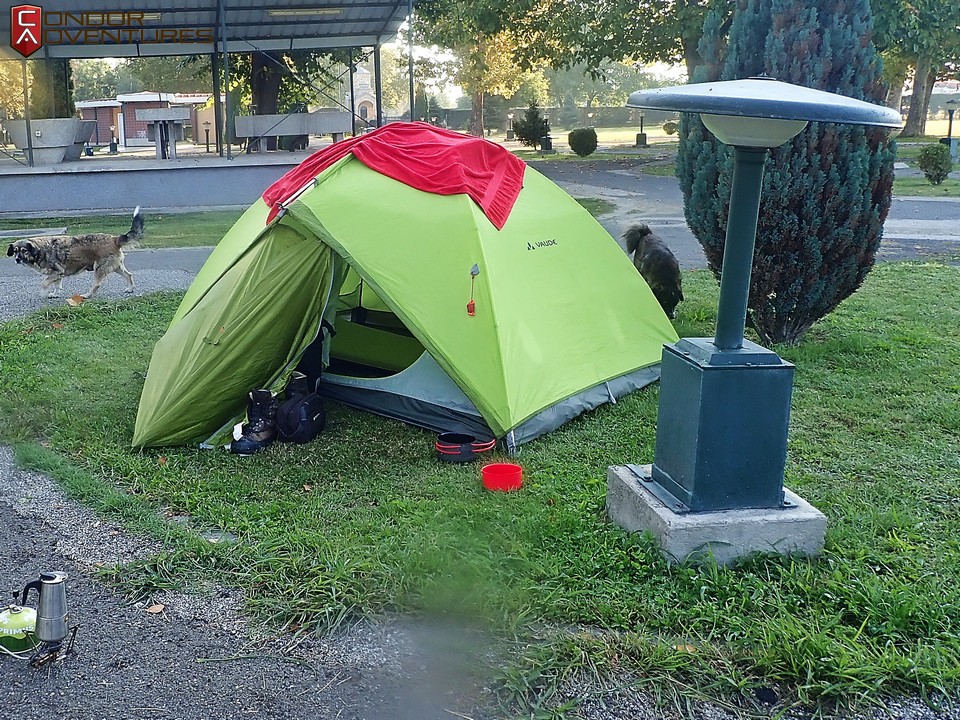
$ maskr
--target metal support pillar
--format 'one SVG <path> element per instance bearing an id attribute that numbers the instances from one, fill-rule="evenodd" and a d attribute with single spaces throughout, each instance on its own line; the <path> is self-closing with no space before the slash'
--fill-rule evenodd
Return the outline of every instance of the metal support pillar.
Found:
<path id="1" fill-rule="evenodd" d="M 414 69 L 414 59 L 413 54 L 414 50 L 413 33 L 413 0 L 408 0 L 408 37 L 409 35 L 408 50 L 409 56 L 408 61 L 409 91 L 410 120 L 412 123 L 415 119 Z"/>
<path id="2" fill-rule="evenodd" d="M 226 144 L 226 154 L 228 160 L 232 160 L 231 113 L 230 90 L 229 59 L 227 44 L 227 28 L 225 18 L 225 0 L 218 0 L 219 22 L 221 46 L 223 54 L 225 113 L 225 118 L 224 137 Z"/>
<path id="3" fill-rule="evenodd" d="M 223 118 L 223 109 L 221 99 L 221 89 L 219 67 L 219 55 L 215 51 L 211 56 L 214 98 L 214 109 L 215 143 L 218 149 L 218 153 L 222 158 L 223 154 L 223 131 L 224 127 Z"/>
<path id="4" fill-rule="evenodd" d="M 33 168 L 34 164 L 33 141 L 32 142 L 33 135 L 31 127 L 30 106 L 30 101 L 28 83 L 26 58 L 21 61 L 22 65 L 22 82 L 24 102 L 24 106 L 25 128 L 26 132 L 28 165 Z"/>
<path id="5" fill-rule="evenodd" d="M 349 83 L 350 103 L 351 125 L 351 134 L 356 137 L 356 113 L 355 90 L 354 76 L 355 72 L 354 61 L 353 48 L 350 48 L 348 56 L 349 68 Z"/>
<path id="6" fill-rule="evenodd" d="M 375 92 L 376 108 L 376 121 L 377 127 L 381 127 L 383 123 L 382 96 L 381 54 L 381 45 L 379 42 L 375 45 L 374 52 L 374 66 L 376 93 Z"/>
<path id="7" fill-rule="evenodd" d="M 764 164 L 768 151 L 764 148 L 750 148 L 734 147 L 734 169 L 722 268 L 715 345 L 722 350 L 738 349 L 742 346 L 759 209 Z"/>

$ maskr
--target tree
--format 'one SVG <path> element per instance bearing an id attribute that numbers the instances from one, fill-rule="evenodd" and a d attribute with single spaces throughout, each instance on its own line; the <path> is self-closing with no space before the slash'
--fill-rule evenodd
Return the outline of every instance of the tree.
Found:
<path id="1" fill-rule="evenodd" d="M 591 107 L 595 105 L 620 106 L 625 104 L 630 93 L 641 88 L 659 87 L 670 83 L 645 70 L 642 65 L 631 62 L 605 62 L 593 70 L 582 64 L 563 69 L 548 69 L 545 74 L 550 84 L 550 96 L 557 105 L 562 108 Z"/>
<path id="2" fill-rule="evenodd" d="M 549 129 L 546 121 L 543 117 L 536 102 L 531 102 L 523 116 L 514 120 L 513 127 L 517 139 L 521 144 L 535 148 L 539 146 L 543 137 L 548 133 Z"/>
<path id="3" fill-rule="evenodd" d="M 212 92 L 211 66 L 209 56 L 203 55 L 178 57 L 146 57 L 129 59 L 117 65 L 116 70 L 118 74 L 127 73 L 139 82 L 141 89 L 153 92 L 184 93 L 201 92 Z"/>
<path id="4" fill-rule="evenodd" d="M 877 19 L 876 27 L 877 45 L 886 55 L 906 60 L 913 68 L 913 85 L 909 111 L 901 136 L 906 137 L 924 134 L 933 83 L 953 64 L 960 62 L 960 0 L 872 0 Z"/>
<path id="5" fill-rule="evenodd" d="M 31 117 L 35 119 L 52 118 L 67 118 L 75 116 L 72 76 L 69 60 L 58 58 L 46 58 L 30 62 L 32 78 L 30 96 L 30 107 Z"/>
<path id="6" fill-rule="evenodd" d="M 230 55 L 230 109 L 232 114 L 254 111 L 259 115 L 291 112 L 298 104 L 317 104 L 322 106 L 342 108 L 343 97 L 336 83 L 347 74 L 347 51 L 342 50 L 329 53 L 306 51 L 275 51 Z M 276 138 L 269 136 L 265 138 L 267 149 L 275 149 Z"/>
<path id="7" fill-rule="evenodd" d="M 730 0 L 596 0 L 590 3 L 569 3 L 562 0 L 549 0 L 536 6 L 540 11 L 532 11 L 514 20 L 515 31 L 522 41 L 518 45 L 518 55 L 522 61 L 532 63 L 547 61 L 552 67 L 561 68 L 580 64 L 597 69 L 605 61 L 619 62 L 625 58 L 646 63 L 659 61 L 673 64 L 684 63 L 690 76 L 702 61 L 698 46 L 707 12 L 723 13 L 729 23 L 735 3 Z"/>
<path id="8" fill-rule="evenodd" d="M 105 60 L 99 59 L 95 60 L 75 60 L 71 62 L 74 84 L 74 100 L 90 100 L 112 98 L 118 94 L 116 74 L 114 68 Z"/>
<path id="9" fill-rule="evenodd" d="M 24 116 L 24 102 L 21 63 L 7 62 L 0 62 L 0 106 L 9 118 L 19 118 Z"/>
<path id="10" fill-rule="evenodd" d="M 525 106 L 534 101 L 539 105 L 546 105 L 550 103 L 551 92 L 550 83 L 544 72 L 540 70 L 526 71 L 521 73 L 519 85 L 512 95 L 507 96 L 508 105 L 512 107 L 520 107 Z"/>
<path id="11" fill-rule="evenodd" d="M 390 46 L 381 46 L 381 101 L 384 108 L 402 113 L 403 108 L 409 108 L 407 67 L 407 61 L 400 51 Z M 373 72 L 372 61 L 367 64 L 367 69 Z"/>
<path id="12" fill-rule="evenodd" d="M 421 0 L 418 5 L 420 41 L 425 45 L 435 44 L 451 49 L 460 60 L 453 79 L 471 96 L 471 115 L 470 132 L 482 136 L 484 129 L 484 96 L 493 94 L 509 97 L 518 89 L 523 68 L 515 61 L 518 40 L 513 30 L 512 17 L 521 16 L 527 11 L 525 5 L 512 6 L 492 0 Z"/>
<path id="13" fill-rule="evenodd" d="M 795 342 L 817 321 L 858 288 L 873 265 L 889 206 L 893 177 L 894 143 L 885 129 L 811 122 L 793 141 L 772 151 L 767 161 L 748 304 L 748 321 L 764 342 Z M 868 0 L 742 0 L 728 35 L 721 30 L 723 19 L 715 15 L 706 20 L 702 49 L 705 61 L 694 81 L 728 80 L 765 74 L 785 81 L 873 102 L 882 102 L 885 96 L 878 57 L 871 40 L 872 22 Z M 677 165 L 687 222 L 703 246 L 711 271 L 720 276 L 732 173 L 732 152 L 706 131 L 698 117 L 683 116 Z"/>

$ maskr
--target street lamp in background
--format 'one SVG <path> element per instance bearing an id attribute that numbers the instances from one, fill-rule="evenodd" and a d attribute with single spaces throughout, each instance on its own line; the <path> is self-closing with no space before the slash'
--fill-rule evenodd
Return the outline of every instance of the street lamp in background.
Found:
<path id="1" fill-rule="evenodd" d="M 507 141 L 511 141 L 515 139 L 513 123 L 514 117 L 514 112 L 507 113 L 508 123 L 506 138 Z"/>
<path id="2" fill-rule="evenodd" d="M 957 163 L 958 157 L 958 140 L 952 138 L 952 129 L 954 113 L 960 104 L 960 100 L 952 99 L 944 103 L 947 109 L 948 115 L 948 129 L 946 141 L 952 161 Z"/>
<path id="3" fill-rule="evenodd" d="M 593 112 L 589 112 L 587 113 L 588 123 L 588 127 L 593 127 L 592 120 L 594 114 Z"/>
<path id="4" fill-rule="evenodd" d="M 644 148 L 648 147 L 647 136 L 644 130 L 644 123 L 645 113 L 643 109 L 638 110 L 638 115 L 640 126 L 640 130 L 636 137 L 636 148 Z"/>
<path id="5" fill-rule="evenodd" d="M 721 279 L 715 338 L 685 338 L 663 349 L 655 455 L 652 465 L 611 466 L 608 473 L 607 511 L 613 520 L 630 531 L 650 530 L 658 539 L 665 554 L 678 559 L 703 554 L 724 565 L 752 552 L 816 554 L 822 548 L 826 519 L 820 512 L 783 486 L 793 373 L 794 367 L 772 351 L 743 338 L 765 160 L 769 149 L 782 145 L 800 133 L 810 121 L 856 124 L 900 128 L 900 113 L 889 108 L 764 77 L 645 90 L 631 94 L 627 106 L 698 114 L 719 141 L 734 147 L 734 166 Z"/>
<path id="6" fill-rule="evenodd" d="M 205 152 L 210 153 L 210 129 L 211 121 L 204 121 L 203 123 L 205 134 L 205 141 L 206 147 Z"/>
<path id="7" fill-rule="evenodd" d="M 110 125 L 109 127 L 111 134 L 111 140 L 109 144 L 109 154 L 118 154 L 118 143 L 116 135 L 116 125 Z"/>
<path id="8" fill-rule="evenodd" d="M 540 148 L 541 156 L 547 153 L 553 153 L 552 138 L 550 134 L 549 115 L 545 114 L 544 113 L 543 118 L 542 136 L 540 139 Z"/>

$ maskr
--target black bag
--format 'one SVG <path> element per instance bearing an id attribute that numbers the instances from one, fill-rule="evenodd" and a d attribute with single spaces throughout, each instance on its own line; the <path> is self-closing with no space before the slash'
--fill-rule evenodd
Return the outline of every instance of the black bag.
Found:
<path id="1" fill-rule="evenodd" d="M 331 325 L 323 319 L 317 338 L 305 351 L 296 368 L 307 391 L 296 391 L 291 396 L 289 386 L 287 399 L 279 405 L 276 415 L 276 425 L 279 441 L 301 444 L 308 443 L 317 437 L 325 425 L 325 411 L 323 400 L 316 391 L 321 380 L 322 368 L 322 350 L 325 329 L 331 338 L 337 333 Z"/>
<path id="2" fill-rule="evenodd" d="M 276 426 L 278 433 L 278 439 L 282 442 L 290 442 L 300 444 L 311 442 L 323 430 L 325 423 L 325 410 L 322 398 L 315 392 L 311 392 L 305 395 L 296 396 L 283 402 L 279 407 L 276 414 Z"/>

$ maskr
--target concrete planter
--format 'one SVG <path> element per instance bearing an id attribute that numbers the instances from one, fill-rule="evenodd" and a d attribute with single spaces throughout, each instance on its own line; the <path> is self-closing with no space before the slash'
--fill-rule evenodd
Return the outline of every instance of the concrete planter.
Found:
<path id="1" fill-rule="evenodd" d="M 30 124 L 35 165 L 55 164 L 78 159 L 85 144 L 91 136 L 96 125 L 95 121 L 76 118 L 49 119 L 33 120 Z M 27 136 L 25 119 L 6 122 L 7 129 L 15 146 L 27 154 Z"/>

